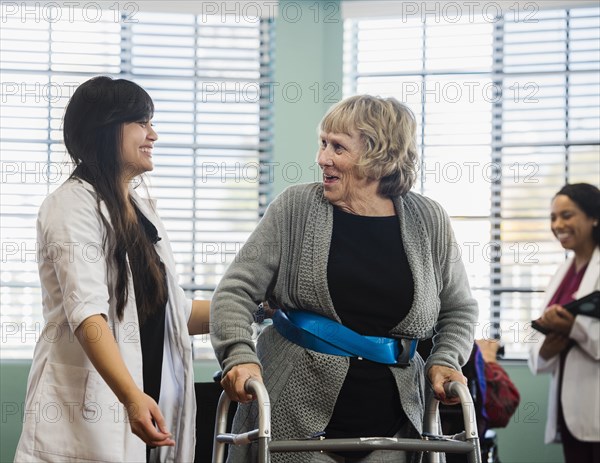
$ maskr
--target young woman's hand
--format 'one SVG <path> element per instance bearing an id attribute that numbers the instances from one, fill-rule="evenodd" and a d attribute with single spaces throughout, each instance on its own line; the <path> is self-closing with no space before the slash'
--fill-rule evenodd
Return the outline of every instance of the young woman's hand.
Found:
<path id="1" fill-rule="evenodd" d="M 165 421 L 155 401 L 141 390 L 135 383 L 124 362 L 114 337 L 104 317 L 98 314 L 86 318 L 74 332 L 90 360 L 104 380 L 127 410 L 132 432 L 150 446 L 171 446 L 176 445 L 166 427 Z M 93 337 L 87 334 L 93 332 Z M 158 431 L 154 424 L 158 425 Z"/>
<path id="2" fill-rule="evenodd" d="M 149 446 L 153 447 L 164 446 L 174 446 L 175 442 L 168 430 L 163 416 L 157 404 L 154 399 L 140 390 L 127 399 L 125 405 L 132 432 L 141 439 Z"/>

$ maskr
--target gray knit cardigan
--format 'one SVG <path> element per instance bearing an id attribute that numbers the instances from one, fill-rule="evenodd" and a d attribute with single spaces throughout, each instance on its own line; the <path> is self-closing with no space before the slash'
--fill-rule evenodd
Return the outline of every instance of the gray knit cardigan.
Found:
<path id="1" fill-rule="evenodd" d="M 281 337 L 273 327 L 267 327 L 260 336 L 256 348 L 252 338 L 252 314 L 261 301 L 271 298 L 286 308 L 313 311 L 339 321 L 328 290 L 327 265 L 333 225 L 333 206 L 324 197 L 321 183 L 291 186 L 272 202 L 264 216 L 225 274 L 217 288 L 211 303 L 211 338 L 216 354 L 225 374 L 234 366 L 245 363 L 259 363 L 271 402 L 273 439 L 303 438 L 324 429 L 328 423 L 349 366 L 348 358 L 317 353 L 298 346 Z M 426 338 L 435 333 L 433 350 L 425 366 L 418 353 L 407 368 L 389 366 L 397 383 L 401 403 L 416 433 L 422 431 L 425 401 L 425 373 L 432 364 L 443 365 L 459 370 L 466 362 L 473 346 L 473 330 L 478 314 L 477 305 L 471 295 L 467 277 L 447 214 L 438 203 L 410 191 L 405 196 L 393 198 L 400 225 L 400 232 L 414 280 L 414 301 L 408 314 L 391 332 L 409 337 Z M 233 427 L 236 432 L 257 427 L 257 408 L 253 403 L 239 406 Z M 310 462 L 310 454 L 272 454 L 273 462 Z M 241 462 L 253 461 L 247 446 L 230 451 L 230 461 Z"/>

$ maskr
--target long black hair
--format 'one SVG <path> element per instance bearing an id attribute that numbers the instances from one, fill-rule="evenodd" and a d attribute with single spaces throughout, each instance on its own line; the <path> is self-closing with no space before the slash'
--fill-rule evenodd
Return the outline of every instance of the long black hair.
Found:
<path id="1" fill-rule="evenodd" d="M 63 126 L 64 143 L 76 167 L 71 177 L 84 180 L 92 185 L 97 193 L 98 211 L 107 231 L 103 244 L 106 250 L 108 242 L 109 257 L 114 259 L 117 270 L 117 279 L 115 291 L 117 315 L 121 320 L 128 295 L 127 254 L 131 270 L 140 322 L 168 300 L 163 271 L 152 242 L 148 239 L 135 214 L 128 214 L 133 205 L 127 197 L 123 183 L 128 181 L 127 166 L 123 163 L 121 150 L 123 125 L 130 122 L 149 121 L 154 115 L 154 104 L 147 92 L 136 84 L 128 80 L 99 76 L 86 81 L 77 88 L 69 101 L 65 111 Z M 101 211 L 101 200 L 105 204 L 110 216 L 110 225 Z"/>
<path id="2" fill-rule="evenodd" d="M 585 183 L 577 183 L 573 184 L 568 184 L 562 187 L 560 191 L 554 196 L 565 195 L 572 201 L 589 217 L 596 220 L 592 230 L 592 235 L 596 246 L 600 246 L 600 191 L 596 186 Z"/>

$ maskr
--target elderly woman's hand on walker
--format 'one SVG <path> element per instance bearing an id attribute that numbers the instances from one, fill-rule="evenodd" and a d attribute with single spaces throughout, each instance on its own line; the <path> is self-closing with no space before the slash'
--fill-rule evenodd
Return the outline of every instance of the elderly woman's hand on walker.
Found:
<path id="1" fill-rule="evenodd" d="M 440 365 L 433 365 L 429 370 L 428 377 L 433 389 L 436 398 L 441 402 L 447 405 L 452 405 L 460 403 L 460 400 L 458 396 L 454 397 L 448 397 L 444 389 L 444 384 L 456 381 L 461 383 L 467 386 L 467 379 L 462 373 L 452 368 Z"/>
<path id="2" fill-rule="evenodd" d="M 261 367 L 255 363 L 248 363 L 235 366 L 221 379 L 221 384 L 230 399 L 242 403 L 247 403 L 255 399 L 254 395 L 247 393 L 245 389 L 245 385 L 248 379 L 255 378 L 262 382 Z"/>

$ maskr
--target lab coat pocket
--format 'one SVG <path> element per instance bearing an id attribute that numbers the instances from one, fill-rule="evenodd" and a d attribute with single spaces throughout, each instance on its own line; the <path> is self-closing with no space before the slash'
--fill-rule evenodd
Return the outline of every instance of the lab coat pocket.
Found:
<path id="1" fill-rule="evenodd" d="M 123 435 L 128 430 L 123 415 L 121 405 L 97 372 L 76 366 L 48 362 L 45 369 L 37 405 L 39 418 L 36 425 L 35 436 L 35 450 L 47 454 L 50 461 L 54 461 L 52 454 L 58 462 L 62 457 L 107 462 L 121 462 L 123 454 Z"/>

